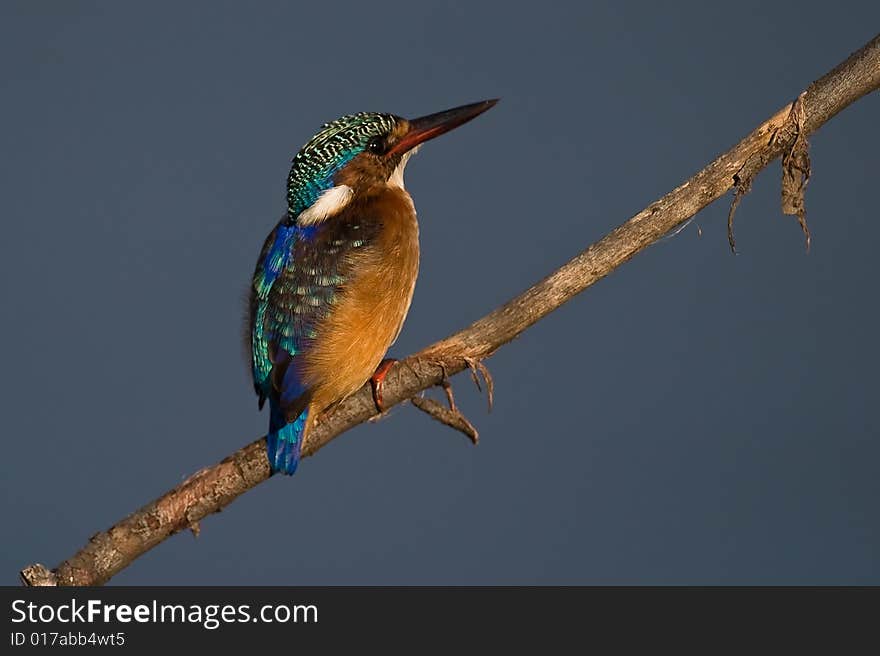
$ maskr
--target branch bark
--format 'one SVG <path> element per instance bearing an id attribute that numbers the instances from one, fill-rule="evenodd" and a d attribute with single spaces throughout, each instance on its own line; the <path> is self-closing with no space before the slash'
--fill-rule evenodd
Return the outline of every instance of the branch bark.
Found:
<path id="1" fill-rule="evenodd" d="M 737 185 L 738 196 L 746 192 L 753 176 L 782 154 L 790 161 L 795 148 L 803 149 L 805 138 L 854 101 L 880 87 L 880 34 L 830 72 L 809 86 L 794 103 L 789 103 L 733 147 L 680 186 L 659 199 L 528 290 L 466 328 L 400 362 L 389 372 L 384 384 L 384 401 L 387 408 L 406 400 L 485 359 L 537 321 L 608 274 Z M 270 476 L 265 450 L 265 437 L 251 443 L 215 465 L 199 471 L 183 483 L 94 537 L 77 553 L 53 570 L 37 563 L 20 572 L 24 585 L 100 585 L 171 535 L 187 528 L 196 529 L 200 519 L 216 512 Z M 304 446 L 304 456 L 311 456 L 335 437 L 377 414 L 368 384 L 357 393 L 321 415 L 318 425 Z"/>

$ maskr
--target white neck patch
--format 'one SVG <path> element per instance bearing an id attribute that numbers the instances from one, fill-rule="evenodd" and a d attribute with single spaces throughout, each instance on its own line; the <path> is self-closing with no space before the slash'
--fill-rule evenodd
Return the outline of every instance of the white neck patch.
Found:
<path id="1" fill-rule="evenodd" d="M 398 165 L 388 179 L 388 185 L 405 189 L 404 184 L 404 171 L 409 158 L 418 151 L 419 147 L 418 146 L 403 154 Z"/>
<path id="2" fill-rule="evenodd" d="M 307 226 L 319 223 L 338 213 L 348 205 L 352 198 L 353 194 L 352 188 L 344 184 L 332 187 L 324 191 L 312 205 L 298 215 L 297 221 L 300 225 Z"/>
<path id="3" fill-rule="evenodd" d="M 354 193 L 353 189 L 347 185 L 340 184 L 323 191 L 312 205 L 298 215 L 297 222 L 303 226 L 315 225 L 326 220 L 342 211 L 352 200 Z M 400 161 L 388 180 L 387 185 L 405 190 L 404 183 L 404 171 L 410 157 L 418 151 L 419 147 L 416 147 L 402 155 Z"/>

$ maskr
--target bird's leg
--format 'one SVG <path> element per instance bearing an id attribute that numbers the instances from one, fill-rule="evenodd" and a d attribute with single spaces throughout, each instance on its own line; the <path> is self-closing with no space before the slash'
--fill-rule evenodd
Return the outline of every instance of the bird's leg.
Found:
<path id="1" fill-rule="evenodd" d="M 380 363 L 370 380 L 374 402 L 377 409 L 380 414 L 386 411 L 383 400 L 382 389 L 387 374 L 391 367 L 399 361 L 393 358 L 385 358 Z"/>

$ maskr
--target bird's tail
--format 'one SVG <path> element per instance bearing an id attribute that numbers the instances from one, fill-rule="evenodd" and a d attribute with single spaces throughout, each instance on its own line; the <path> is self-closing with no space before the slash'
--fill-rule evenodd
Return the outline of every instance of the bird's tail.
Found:
<path id="1" fill-rule="evenodd" d="M 284 413 L 279 404 L 270 400 L 270 424 L 267 436 L 267 453 L 272 473 L 279 472 L 288 475 L 294 475 L 300 458 L 302 439 L 308 413 L 308 409 L 303 410 L 295 421 L 288 423 Z"/>

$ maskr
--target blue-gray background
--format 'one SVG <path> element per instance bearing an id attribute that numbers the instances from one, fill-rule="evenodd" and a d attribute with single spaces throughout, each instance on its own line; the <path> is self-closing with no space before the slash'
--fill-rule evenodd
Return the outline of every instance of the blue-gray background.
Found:
<path id="1" fill-rule="evenodd" d="M 267 416 L 258 414 L 242 349 L 243 300 L 261 241 L 284 209 L 284 184 L 291 157 L 323 122 L 352 111 L 373 110 L 415 116 L 487 97 L 503 98 L 492 112 L 423 148 L 409 166 L 406 180 L 420 213 L 423 260 L 412 311 L 392 354 L 405 355 L 464 326 L 543 276 L 703 166 L 873 36 L 880 26 L 878 2 L 602 3 L 417 3 L 392 3 L 3 3 L 0 15 L 2 240 L 0 244 L 2 455 L 2 583 L 15 583 L 18 569 L 34 560 L 54 565 L 119 518 L 264 432 Z M 168 540 L 114 579 L 117 584 L 708 584 L 880 583 L 878 368 L 877 251 L 880 235 L 876 201 L 880 97 L 874 93 L 827 124 L 812 140 L 813 176 L 806 195 L 814 248 L 807 256 L 796 220 L 778 212 L 778 164 L 763 174 L 738 211 L 736 258 L 725 243 L 726 200 L 711 206 L 675 237 L 665 239 L 489 359 L 497 387 L 492 414 L 465 377 L 456 380 L 459 400 L 482 433 L 478 448 L 406 405 L 381 422 L 359 427 L 303 463 L 296 477 L 271 479 L 204 523 L 199 540 L 186 533 Z"/>

